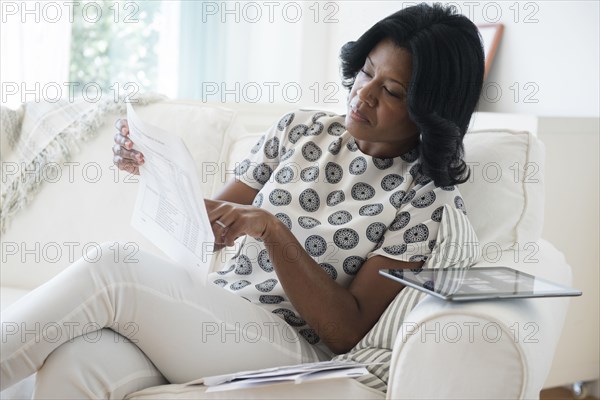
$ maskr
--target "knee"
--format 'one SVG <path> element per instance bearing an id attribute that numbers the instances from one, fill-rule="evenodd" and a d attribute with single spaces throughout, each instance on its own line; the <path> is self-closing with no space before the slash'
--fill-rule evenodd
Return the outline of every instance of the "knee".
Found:
<path id="1" fill-rule="evenodd" d="M 100 398 L 122 398 L 128 393 L 148 387 L 167 383 L 162 375 L 147 358 L 141 350 L 117 333 L 109 329 L 102 329 L 78 337 L 60 346 L 48 356 L 43 366 L 37 373 L 34 398 L 61 398 L 65 399 Z"/>

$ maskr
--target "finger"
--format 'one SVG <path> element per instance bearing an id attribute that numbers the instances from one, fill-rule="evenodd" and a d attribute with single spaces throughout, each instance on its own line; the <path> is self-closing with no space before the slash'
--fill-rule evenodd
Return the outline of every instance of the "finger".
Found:
<path id="1" fill-rule="evenodd" d="M 124 160 L 121 156 L 115 155 L 113 158 L 113 163 L 120 169 L 129 172 L 133 174 L 139 175 L 139 165 L 129 160 Z"/>
<path id="2" fill-rule="evenodd" d="M 145 161 L 142 153 L 138 151 L 134 150 L 128 150 L 119 144 L 115 144 L 112 149 L 114 155 L 122 157 L 122 159 L 130 161 L 142 165 Z"/>
<path id="3" fill-rule="evenodd" d="M 127 119 L 122 119 L 120 118 L 115 121 L 115 126 L 119 133 L 125 136 L 129 134 L 129 130 L 128 123 Z"/>
<path id="4" fill-rule="evenodd" d="M 240 223 L 236 221 L 229 226 L 227 228 L 222 237 L 224 243 L 228 246 L 234 246 L 235 244 L 235 240 L 242 235 Z"/>
<path id="5" fill-rule="evenodd" d="M 132 149 L 133 145 L 133 143 L 128 137 L 123 135 L 120 133 L 116 133 L 114 138 L 114 142 L 126 148 L 127 149 Z"/>
<path id="6" fill-rule="evenodd" d="M 212 228 L 215 236 L 215 241 L 218 243 L 224 243 L 223 238 L 227 233 L 229 229 L 227 225 L 226 225 L 218 219 L 217 219 L 211 223 Z"/>

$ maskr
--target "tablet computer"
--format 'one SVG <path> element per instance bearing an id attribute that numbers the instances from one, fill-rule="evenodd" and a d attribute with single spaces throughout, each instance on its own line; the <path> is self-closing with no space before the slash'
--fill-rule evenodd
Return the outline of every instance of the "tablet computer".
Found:
<path id="1" fill-rule="evenodd" d="M 447 301 L 463 301 L 508 298 L 550 297 L 563 296 L 580 296 L 583 292 L 507 267 L 474 267 L 467 269 L 450 268 L 444 269 L 382 269 L 378 272 L 384 276 Z"/>

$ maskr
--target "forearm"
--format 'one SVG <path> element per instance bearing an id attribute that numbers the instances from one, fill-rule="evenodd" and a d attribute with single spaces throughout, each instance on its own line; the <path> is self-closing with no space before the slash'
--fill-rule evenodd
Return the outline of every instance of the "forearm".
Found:
<path id="1" fill-rule="evenodd" d="M 357 300 L 352 293 L 335 282 L 307 253 L 288 228 L 277 220 L 270 228 L 263 239 L 266 246 L 280 282 L 293 305 L 305 320 L 317 333 L 325 344 L 333 351 L 337 353 L 346 352 L 364 335 L 358 328 L 361 324 L 361 312 Z"/>

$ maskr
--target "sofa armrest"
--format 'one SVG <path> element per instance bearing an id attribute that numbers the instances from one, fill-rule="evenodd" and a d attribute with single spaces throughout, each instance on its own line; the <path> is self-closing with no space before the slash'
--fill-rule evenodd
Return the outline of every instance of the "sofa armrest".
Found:
<path id="1" fill-rule="evenodd" d="M 429 296 L 412 310 L 405 320 L 396 340 L 393 351 L 387 397 L 391 399 L 443 398 L 448 399 L 537 399 L 548 374 L 568 309 L 569 297 L 478 301 L 460 304 L 448 302 Z M 535 266 L 515 264 L 511 267 L 570 285 L 570 268 L 560 253 L 549 243 L 540 240 L 540 258 L 546 261 Z"/>

